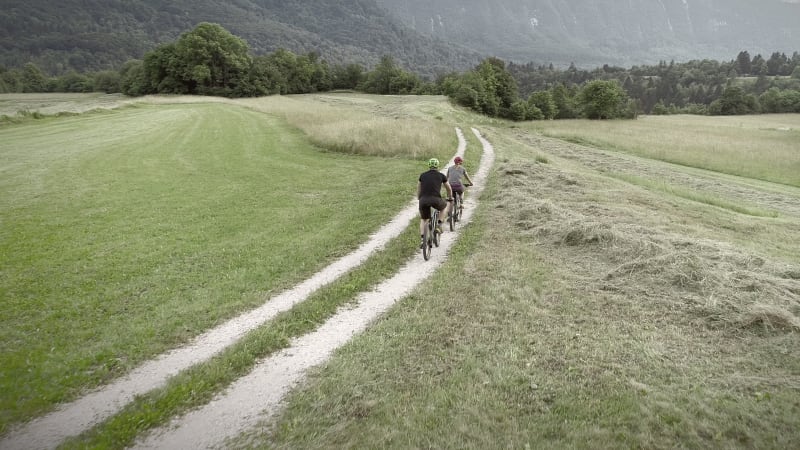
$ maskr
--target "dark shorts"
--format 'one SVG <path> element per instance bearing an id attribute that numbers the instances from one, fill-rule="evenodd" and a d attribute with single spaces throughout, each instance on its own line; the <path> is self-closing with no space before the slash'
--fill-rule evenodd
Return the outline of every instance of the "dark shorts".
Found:
<path id="1" fill-rule="evenodd" d="M 421 197 L 419 200 L 419 207 L 420 217 L 423 219 L 430 219 L 431 217 L 430 207 L 434 207 L 439 211 L 443 211 L 446 207 L 447 203 L 446 200 L 440 197 Z"/>
<path id="2" fill-rule="evenodd" d="M 465 189 L 463 185 L 459 183 L 452 183 L 451 186 L 452 191 L 455 193 L 463 194 L 465 191 Z"/>

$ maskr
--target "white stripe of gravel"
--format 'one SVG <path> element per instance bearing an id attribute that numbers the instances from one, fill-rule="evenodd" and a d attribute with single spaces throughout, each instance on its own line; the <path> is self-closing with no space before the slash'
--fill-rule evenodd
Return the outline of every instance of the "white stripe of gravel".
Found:
<path id="1" fill-rule="evenodd" d="M 439 248 L 434 248 L 430 261 L 425 262 L 420 253 L 405 265 L 396 275 L 382 283 L 373 291 L 359 295 L 356 307 L 343 308 L 315 331 L 293 340 L 291 346 L 262 361 L 247 375 L 234 382 L 227 390 L 203 407 L 174 420 L 163 428 L 155 430 L 134 447 L 140 449 L 181 449 L 224 448 L 224 441 L 234 437 L 277 413 L 282 398 L 304 377 L 308 369 L 323 362 L 338 348 L 347 342 L 352 336 L 365 330 L 371 322 L 408 294 L 435 271 L 445 259 L 450 248 L 458 236 L 458 231 L 444 234 Z M 471 198 L 478 199 L 494 160 L 493 147 L 473 128 L 473 132 L 484 146 L 479 169 L 473 178 L 476 185 L 472 190 Z M 462 227 L 470 221 L 477 201 L 471 201 L 465 207 Z"/>
<path id="2" fill-rule="evenodd" d="M 199 336 L 186 346 L 172 350 L 142 365 L 117 381 L 88 394 L 75 401 L 61 406 L 51 413 L 33 420 L 9 433 L 0 440 L 0 449 L 49 449 L 54 448 L 69 437 L 78 435 L 117 413 L 137 396 L 165 385 L 168 379 L 183 370 L 209 359 L 237 341 L 247 333 L 304 300 L 311 294 L 364 262 L 372 254 L 381 249 L 390 241 L 400 235 L 417 215 L 417 200 L 413 199 L 395 218 L 381 228 L 356 250 L 336 261 L 297 286 L 270 299 L 262 306 L 230 320 L 224 324 Z M 466 148 L 466 143 L 461 129 L 457 128 L 458 146 L 455 156 L 463 156 Z"/>

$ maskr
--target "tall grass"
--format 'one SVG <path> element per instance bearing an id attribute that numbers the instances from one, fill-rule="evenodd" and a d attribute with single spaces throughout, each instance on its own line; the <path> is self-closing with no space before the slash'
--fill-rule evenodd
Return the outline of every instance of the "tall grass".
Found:
<path id="1" fill-rule="evenodd" d="M 740 176 L 800 187 L 800 115 L 778 115 L 718 117 L 692 116 L 646 116 L 634 121 L 591 121 L 587 120 L 543 121 L 531 123 L 530 127 L 548 136 L 611 150 L 622 151 L 649 158 Z"/>
<path id="2" fill-rule="evenodd" d="M 273 97 L 243 101 L 247 105 L 257 110 L 280 115 L 293 125 L 304 131 L 315 144 L 333 151 L 356 154 L 394 158 L 399 156 L 417 159 L 426 159 L 435 156 L 445 160 L 451 157 L 457 144 L 451 125 L 442 122 L 407 116 L 396 117 L 377 114 L 366 110 L 324 103 L 307 96 L 290 96 L 288 97 Z"/>

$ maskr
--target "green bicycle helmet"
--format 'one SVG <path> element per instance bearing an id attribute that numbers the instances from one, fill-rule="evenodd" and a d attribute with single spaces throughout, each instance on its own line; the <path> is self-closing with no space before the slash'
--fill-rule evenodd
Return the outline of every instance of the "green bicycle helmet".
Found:
<path id="1" fill-rule="evenodd" d="M 428 165 L 429 169 L 438 169 L 439 165 L 439 160 L 435 158 L 432 158 L 428 160 Z"/>

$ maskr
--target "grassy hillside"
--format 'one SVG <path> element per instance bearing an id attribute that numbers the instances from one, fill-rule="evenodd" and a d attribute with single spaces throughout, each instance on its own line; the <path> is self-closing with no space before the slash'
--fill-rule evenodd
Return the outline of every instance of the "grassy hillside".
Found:
<path id="1" fill-rule="evenodd" d="M 476 213 L 442 269 L 362 335 L 355 337 L 288 399 L 286 411 L 272 423 L 241 437 L 242 447 L 519 448 L 789 448 L 800 438 L 796 425 L 800 416 L 800 189 L 788 182 L 770 182 L 800 161 L 796 152 L 759 161 L 759 173 L 720 171 L 745 155 L 736 144 L 743 136 L 723 118 L 702 118 L 702 129 L 712 130 L 672 151 L 666 137 L 697 126 L 687 117 L 654 117 L 628 122 L 507 124 L 454 109 L 442 98 L 328 94 L 215 103 L 208 99 L 159 97 L 115 111 L 0 125 L 0 185 L 2 292 L 9 305 L 3 312 L 3 423 L 5 427 L 52 408 L 55 402 L 125 372 L 136 363 L 315 271 L 384 221 L 409 200 L 421 162 L 431 153 L 445 159 L 453 150 L 452 126 L 478 127 L 494 145 L 498 159 Z M 419 258 L 413 223 L 410 230 L 352 274 L 248 337 L 228 353 L 184 374 L 69 445 L 119 448 L 142 431 L 208 399 L 262 357 L 324 321 L 334 308 L 388 276 L 412 254 Z M 742 119 L 753 152 L 770 153 L 776 148 L 772 130 L 793 134 L 800 126 L 793 115 Z M 471 136 L 466 161 L 475 168 L 480 144 Z M 365 172 L 383 177 L 359 198 Z M 318 215 L 321 220 L 302 230 L 292 226 Z M 679 164 L 664 162 L 663 154 L 685 155 Z"/>

